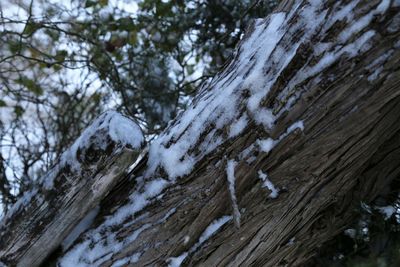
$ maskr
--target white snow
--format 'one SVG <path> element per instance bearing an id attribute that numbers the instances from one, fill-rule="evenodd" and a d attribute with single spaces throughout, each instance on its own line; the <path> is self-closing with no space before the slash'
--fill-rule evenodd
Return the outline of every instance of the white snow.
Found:
<path id="1" fill-rule="evenodd" d="M 254 31 L 244 36 L 235 58 L 229 66 L 206 85 L 202 87 L 198 95 L 186 111 L 182 113 L 168 127 L 149 147 L 148 165 L 143 177 L 135 177 L 139 185 L 126 204 L 120 207 L 97 228 L 85 234 L 86 241 L 73 248 L 82 251 L 77 254 L 78 258 L 98 250 L 98 255 L 111 255 L 115 249 L 110 245 L 91 249 L 90 244 L 105 236 L 110 239 L 109 244 L 125 245 L 133 238 L 126 238 L 117 242 L 109 229 L 124 222 L 137 220 L 135 214 L 154 201 L 161 201 L 160 195 L 163 190 L 179 178 L 190 173 L 198 162 L 230 138 L 233 138 L 243 132 L 250 122 L 255 122 L 264 128 L 268 135 L 281 115 L 290 110 L 309 87 L 303 85 L 308 81 L 318 82 L 322 77 L 318 76 L 322 71 L 332 66 L 340 60 L 362 55 L 371 47 L 371 41 L 376 34 L 374 30 L 367 30 L 369 22 L 387 11 L 390 1 L 386 0 L 381 1 L 374 10 L 356 19 L 352 11 L 360 0 L 350 1 L 343 7 L 336 3 L 332 10 L 327 10 L 323 1 L 297 1 L 290 11 L 272 14 L 268 18 L 257 20 L 254 24 Z M 277 80 L 293 59 L 299 49 L 310 44 L 317 42 L 313 52 L 314 57 L 298 66 L 294 75 L 285 81 L 284 89 L 280 91 L 271 108 L 264 107 L 264 102 Z M 303 121 L 299 120 L 292 125 L 276 140 L 270 138 L 259 140 L 252 144 L 239 155 L 239 160 L 249 157 L 248 162 L 252 162 L 251 152 L 257 147 L 266 152 L 270 152 L 276 144 L 296 129 L 304 130 Z M 325 37 L 337 21 L 343 21 L 346 25 L 339 38 L 342 43 L 327 42 Z M 279 192 L 265 173 L 259 170 L 259 176 L 263 183 L 271 192 L 269 198 L 276 198 Z M 170 258 L 170 266 L 179 266 L 187 256 L 201 244 L 201 237 L 194 247 L 178 257 Z M 227 165 L 227 172 L 231 196 L 234 197 L 234 164 Z M 145 179 L 158 176 L 166 172 L 166 177 L 157 179 L 153 182 Z M 120 139 L 126 139 L 124 133 L 116 133 Z"/>
<path id="2" fill-rule="evenodd" d="M 389 206 L 380 207 L 376 207 L 381 214 L 384 215 L 385 219 L 386 220 L 390 219 L 395 212 L 396 212 L 396 208 L 393 206 L 389 205 Z"/>
<path id="3" fill-rule="evenodd" d="M 168 267 L 180 267 L 182 263 L 188 255 L 188 252 L 186 252 L 177 257 L 173 257 L 169 258 L 167 262 L 168 262 Z"/>
<path id="4" fill-rule="evenodd" d="M 248 116 L 245 114 L 242 116 L 237 120 L 230 126 L 229 138 L 235 137 L 236 136 L 240 134 L 244 129 L 247 125 L 248 121 Z"/>
<path id="5" fill-rule="evenodd" d="M 77 156 L 78 149 L 79 150 L 85 149 L 94 142 L 96 146 L 102 149 L 106 149 L 107 144 L 107 134 L 116 143 L 120 145 L 129 147 L 138 150 L 144 145 L 144 136 L 139 126 L 133 121 L 115 111 L 108 111 L 103 113 L 88 126 L 70 148 L 63 153 L 60 158 L 60 162 L 46 175 L 41 178 L 40 182 L 46 190 L 52 189 L 54 185 L 54 180 L 59 170 L 67 165 L 71 167 L 74 172 L 79 172 L 81 168 L 81 164 Z M 102 131 L 105 132 L 102 134 L 95 134 Z"/>
<path id="6" fill-rule="evenodd" d="M 240 219 L 241 217 L 237 202 L 235 191 L 235 179 L 236 181 L 235 174 L 235 168 L 237 164 L 237 162 L 233 160 L 229 160 L 227 163 L 226 171 L 227 175 L 227 180 L 228 180 L 230 196 L 232 204 L 233 212 L 233 216 L 235 225 L 238 229 L 240 226 Z"/>
<path id="7" fill-rule="evenodd" d="M 256 141 L 261 151 L 268 153 L 282 140 L 286 137 L 292 132 L 297 129 L 304 130 L 304 125 L 303 121 L 298 121 L 289 126 L 288 128 L 277 140 L 271 139 L 273 138 L 261 139 L 262 140 L 259 139 Z"/>
<path id="8" fill-rule="evenodd" d="M 172 257 L 167 260 L 168 266 L 169 267 L 179 267 L 181 264 L 189 254 L 194 252 L 206 241 L 213 235 L 226 223 L 233 218 L 231 217 L 233 216 L 224 216 L 212 222 L 205 230 L 201 235 L 197 243 L 186 252 L 182 253 L 180 256 L 176 257 Z"/>
<path id="9" fill-rule="evenodd" d="M 266 138 L 268 139 L 261 140 L 257 140 L 257 143 L 261 151 L 268 153 L 273 149 L 278 142 L 277 140 L 273 140 L 272 138 Z"/>
<path id="10" fill-rule="evenodd" d="M 123 258 L 115 262 L 110 266 L 113 267 L 117 267 L 128 266 L 126 265 L 130 263 L 134 263 L 138 262 L 141 255 L 141 253 L 134 253 L 133 255 Z"/>
<path id="11" fill-rule="evenodd" d="M 95 143 L 100 148 L 105 149 L 107 145 L 105 136 L 96 134 L 96 132 L 103 130 L 109 135 L 114 142 L 124 145 L 128 145 L 135 149 L 140 149 L 144 142 L 144 137 L 140 128 L 136 123 L 124 116 L 114 111 L 108 111 L 99 116 L 97 119 L 92 122 L 90 126 L 86 128 L 80 136 L 74 143 L 61 157 L 61 163 L 67 163 L 75 169 L 79 170 L 80 166 L 79 162 L 76 157 L 78 149 L 83 149 L 93 142 L 93 137 L 96 138 Z"/>
<path id="12" fill-rule="evenodd" d="M 283 12 L 272 14 L 266 19 L 255 20 L 253 33 L 244 36 L 236 58 L 228 67 L 226 71 L 218 75 L 206 86 L 202 88 L 190 107 L 176 119 L 174 123 L 156 140 L 150 145 L 149 154 L 148 169 L 145 176 L 150 176 L 160 168 L 164 169 L 171 181 L 189 173 L 200 159 L 210 153 L 227 139 L 235 137 L 245 129 L 249 121 L 254 121 L 263 126 L 268 132 L 273 127 L 277 118 L 292 107 L 302 95 L 300 91 L 293 93 L 293 89 L 308 79 L 317 75 L 323 70 L 331 66 L 344 56 L 349 57 L 354 57 L 369 48 L 369 42 L 376 33 L 372 30 L 363 32 L 374 17 L 386 12 L 389 1 L 383 0 L 376 9 L 357 19 L 355 23 L 350 23 L 340 35 L 340 41 L 345 42 L 352 36 L 356 36 L 355 40 L 345 45 L 336 45 L 322 41 L 325 33 L 331 29 L 336 21 L 342 20 L 346 22 L 351 22 L 354 18 L 352 11 L 359 1 L 351 1 L 343 7 L 337 4 L 329 13 L 325 8 L 322 1 L 297 2 L 289 13 Z M 273 108 L 277 108 L 278 103 L 284 103 L 277 114 L 272 109 L 266 108 L 262 104 L 281 73 L 288 66 L 300 47 L 308 44 L 311 40 L 315 40 L 316 34 L 320 41 L 315 47 L 315 54 L 320 56 L 314 63 L 306 62 L 287 83 L 284 90 L 280 92 Z M 249 98 L 242 97 L 245 91 Z M 268 151 L 272 147 L 262 146 Z M 228 129 L 228 133 L 224 135 L 224 129 Z M 291 28 L 287 26 L 290 21 Z"/>
<path id="13" fill-rule="evenodd" d="M 299 129 L 303 131 L 304 131 L 304 125 L 303 121 L 299 120 L 301 121 L 298 121 L 294 123 L 287 129 L 286 134 L 284 137 L 285 137 L 292 132 L 297 129 Z M 281 137 L 280 139 L 282 139 Z"/>
<path id="14" fill-rule="evenodd" d="M 119 251 L 126 245 L 131 243 L 136 240 L 141 233 L 150 227 L 154 227 L 162 223 L 177 210 L 173 208 L 162 218 L 153 225 L 148 223 L 141 226 L 128 236 L 122 239 L 116 239 L 119 232 L 125 230 L 122 228 L 117 231 L 113 231 L 104 235 L 101 234 L 115 226 L 120 225 L 126 220 L 131 217 L 131 223 L 135 222 L 137 218 L 133 217 L 136 213 L 152 202 L 162 191 L 168 183 L 165 179 L 159 178 L 146 183 L 130 196 L 129 203 L 116 210 L 113 215 L 106 217 L 103 224 L 85 233 L 83 237 L 84 241 L 73 246 L 59 261 L 59 266 L 89 266 L 98 265 L 107 260 L 115 253 Z M 84 263 L 81 259 L 85 259 Z M 131 225 L 129 223 L 125 225 Z"/>
<path id="15" fill-rule="evenodd" d="M 259 177 L 263 182 L 263 187 L 267 187 L 271 192 L 269 196 L 269 198 L 274 199 L 278 197 L 279 195 L 279 191 L 268 178 L 267 174 L 263 173 L 260 169 L 258 172 Z"/>

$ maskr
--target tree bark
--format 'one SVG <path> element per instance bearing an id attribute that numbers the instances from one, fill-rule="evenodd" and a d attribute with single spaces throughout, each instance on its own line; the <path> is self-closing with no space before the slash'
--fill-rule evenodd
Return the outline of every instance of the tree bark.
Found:
<path id="1" fill-rule="evenodd" d="M 103 266 L 246 266 L 303 266 L 314 256 L 322 245 L 344 230 L 354 217 L 354 210 L 361 201 L 369 202 L 384 192 L 393 179 L 400 174 L 400 65 L 400 3 L 396 1 L 288 1 L 282 2 L 274 14 L 263 20 L 258 20 L 248 30 L 232 62 L 209 83 L 202 87 L 190 108 L 174 121 L 150 147 L 149 152 L 128 175 L 123 178 L 100 204 L 100 211 L 90 228 L 75 241 L 74 245 L 52 256 L 61 267 L 76 264 Z M 226 159 L 236 161 L 234 185 L 228 183 Z M 240 213 L 240 228 L 234 227 L 234 207 L 231 186 L 233 186 Z M 227 101 L 231 101 L 234 108 L 230 110 Z M 278 196 L 274 198 L 273 190 L 279 190 Z M 180 161 L 173 161 L 177 153 Z M 196 164 L 191 169 L 189 162 Z M 194 113 L 203 106 L 200 113 Z M 188 145 L 191 136 L 194 141 Z"/>
<path id="2" fill-rule="evenodd" d="M 1 262 L 13 266 L 38 266 L 57 248 L 85 215 L 97 206 L 100 201 L 118 181 L 127 168 L 138 155 L 138 148 L 115 139 L 110 132 L 112 126 L 110 122 L 121 115 L 110 112 L 101 115 L 74 144 L 71 148 L 64 153 L 59 161 L 45 177 L 32 189 L 26 192 L 23 196 L 3 218 L 0 228 L 0 256 Z M 133 123 L 124 118 L 118 121 Z"/>

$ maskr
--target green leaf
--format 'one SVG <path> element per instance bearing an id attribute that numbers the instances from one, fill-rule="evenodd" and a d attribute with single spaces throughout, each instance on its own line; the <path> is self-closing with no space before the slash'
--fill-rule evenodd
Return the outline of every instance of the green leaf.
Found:
<path id="1" fill-rule="evenodd" d="M 55 57 L 54 55 L 55 60 L 61 63 L 65 61 L 66 57 L 68 56 L 68 52 L 65 50 L 58 50 L 56 53 Z"/>
<path id="2" fill-rule="evenodd" d="M 133 45 L 135 45 L 137 42 L 137 32 L 135 31 L 131 31 L 129 34 L 128 40 L 128 44 Z"/>
<path id="3" fill-rule="evenodd" d="M 89 8 L 94 6 L 98 3 L 95 1 L 91 0 L 87 0 L 85 3 L 85 8 Z"/>
<path id="4" fill-rule="evenodd" d="M 24 110 L 21 106 L 17 105 L 14 107 L 14 112 L 18 118 L 19 117 L 23 115 L 22 114 L 24 113 Z"/>
<path id="5" fill-rule="evenodd" d="M 9 45 L 10 52 L 14 54 L 18 53 L 22 47 L 23 43 L 22 42 L 18 42 L 14 40 L 10 41 L 8 45 Z"/>
<path id="6" fill-rule="evenodd" d="M 119 30 L 132 31 L 136 29 L 136 27 L 133 21 L 130 17 L 125 17 L 117 20 L 118 28 Z"/>
<path id="7" fill-rule="evenodd" d="M 26 24 L 22 34 L 30 36 L 31 35 L 35 33 L 41 26 L 41 24 L 31 21 L 28 21 L 27 24 Z"/>
<path id="8" fill-rule="evenodd" d="M 42 95 L 43 93 L 43 89 L 33 80 L 26 77 L 21 77 L 18 81 L 18 83 L 22 85 L 27 89 L 37 95 Z"/>
<path id="9" fill-rule="evenodd" d="M 6 107 L 7 106 L 6 102 L 0 99 L 0 107 Z"/>

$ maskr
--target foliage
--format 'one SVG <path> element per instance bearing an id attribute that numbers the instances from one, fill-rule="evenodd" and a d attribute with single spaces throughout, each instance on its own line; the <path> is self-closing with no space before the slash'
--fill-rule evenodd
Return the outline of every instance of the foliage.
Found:
<path id="1" fill-rule="evenodd" d="M 86 0 L 54 1 L 36 0 L 15 2 L 7 0 L 0 3 L 0 41 L 3 45 L 0 54 L 2 69 L 0 73 L 0 167 L 4 170 L 0 176 L 1 192 L 5 209 L 38 177 L 48 170 L 57 158 L 91 120 L 106 109 L 113 108 L 138 119 L 149 137 L 156 135 L 188 102 L 198 86 L 210 78 L 230 57 L 244 30 L 254 18 L 266 16 L 276 4 L 276 1 L 264 0 L 192 0 L 167 1 L 163 0 L 145 0 L 134 2 L 119 0 Z"/>

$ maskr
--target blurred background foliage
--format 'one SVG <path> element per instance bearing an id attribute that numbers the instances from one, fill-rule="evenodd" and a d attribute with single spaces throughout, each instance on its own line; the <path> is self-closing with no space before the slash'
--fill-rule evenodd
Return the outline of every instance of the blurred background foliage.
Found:
<path id="1" fill-rule="evenodd" d="M 176 1 L 154 0 L 66 0 L 3 0 L 0 4 L 0 153 L 0 191 L 3 206 L 5 210 L 41 175 L 49 169 L 57 158 L 77 137 L 85 126 L 102 111 L 112 108 L 138 120 L 149 139 L 157 135 L 176 114 L 186 106 L 200 84 L 214 75 L 229 58 L 247 26 L 255 18 L 266 17 L 277 3 L 271 0 L 180 0 Z"/>

